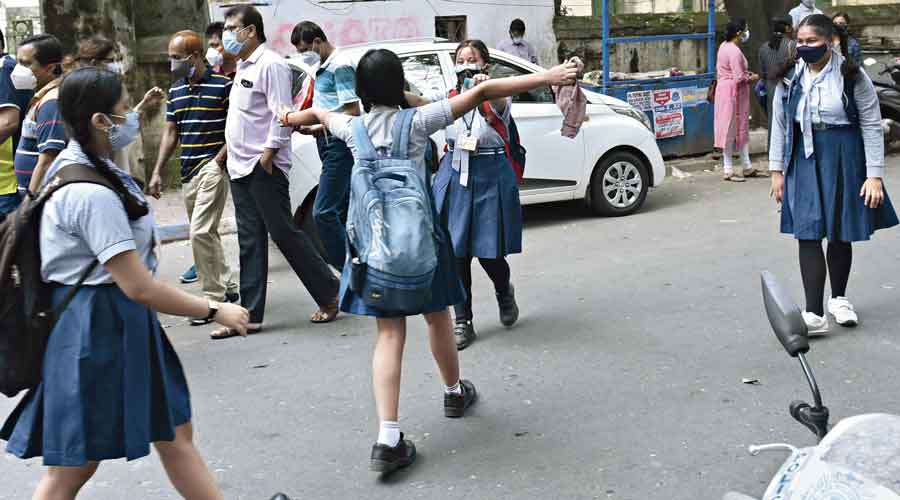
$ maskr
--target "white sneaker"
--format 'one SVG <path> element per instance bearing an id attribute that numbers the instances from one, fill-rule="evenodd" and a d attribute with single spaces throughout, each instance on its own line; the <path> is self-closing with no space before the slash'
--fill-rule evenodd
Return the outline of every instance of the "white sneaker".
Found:
<path id="1" fill-rule="evenodd" d="M 827 308 L 829 313 L 833 315 L 838 325 L 846 327 L 854 327 L 858 325 L 858 318 L 853 306 L 846 297 L 836 297 L 828 300 Z"/>
<path id="2" fill-rule="evenodd" d="M 808 329 L 808 336 L 820 336 L 828 333 L 829 327 L 829 323 L 826 316 L 819 316 L 813 313 L 804 311 L 802 315 Z"/>

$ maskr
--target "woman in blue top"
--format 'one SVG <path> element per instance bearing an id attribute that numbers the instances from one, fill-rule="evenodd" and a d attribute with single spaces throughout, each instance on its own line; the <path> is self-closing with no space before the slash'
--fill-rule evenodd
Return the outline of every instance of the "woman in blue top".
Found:
<path id="1" fill-rule="evenodd" d="M 871 80 L 847 55 L 846 32 L 839 32 L 827 16 L 816 14 L 808 17 L 801 22 L 797 32 L 797 52 L 800 59 L 787 75 L 786 82 L 776 88 L 773 104 L 773 118 L 769 161 L 772 172 L 772 194 L 781 204 L 781 231 L 799 240 L 799 261 L 806 298 L 806 310 L 803 315 L 811 334 L 822 334 L 828 331 L 824 294 L 826 277 L 830 275 L 831 295 L 826 308 L 840 326 L 856 326 L 859 317 L 845 295 L 852 262 L 852 242 L 869 240 L 875 230 L 897 226 L 898 219 L 883 186 L 884 166 L 884 148 L 878 99 Z M 832 49 L 833 36 L 840 36 L 843 55 Z M 823 254 L 822 239 L 828 239 L 827 255 Z"/>
<path id="2" fill-rule="evenodd" d="M 404 92 L 405 78 L 402 63 L 393 52 L 383 49 L 370 51 L 361 59 L 357 67 L 357 92 L 367 113 L 362 119 L 369 136 L 368 144 L 358 144 L 352 132 L 351 117 L 318 109 L 283 113 L 280 118 L 283 124 L 296 127 L 322 123 L 335 135 L 346 142 L 358 161 L 362 149 L 368 156 L 371 148 L 389 152 L 393 142 L 393 130 L 398 119 L 410 119 L 407 157 L 421 166 L 423 176 L 427 176 L 424 156 L 431 135 L 448 126 L 486 101 L 526 92 L 542 86 L 572 84 L 578 71 L 574 64 L 562 65 L 540 74 L 494 80 L 483 84 L 468 92 L 420 107 L 410 117 L 399 108 L 409 106 Z M 398 422 L 401 365 L 406 334 L 406 316 L 368 306 L 350 287 L 351 265 L 349 259 L 345 264 L 341 282 L 341 311 L 376 317 L 378 333 L 373 360 L 373 382 L 380 430 L 371 455 L 371 468 L 379 472 L 388 473 L 411 464 L 415 458 L 415 448 L 411 442 L 402 438 Z M 465 300 L 455 264 L 454 251 L 443 223 L 436 218 L 435 230 L 438 247 L 438 266 L 432 286 L 431 300 L 421 310 L 428 325 L 431 349 L 444 383 L 444 409 L 446 417 L 461 417 L 477 398 L 474 385 L 465 380 L 460 380 L 458 354 L 454 339 L 448 307 Z M 436 215 L 438 209 L 431 198 L 432 212 Z M 350 199 L 351 207 L 359 200 Z"/>
<path id="3" fill-rule="evenodd" d="M 133 460 L 147 455 L 152 442 L 175 488 L 186 499 L 222 499 L 214 479 L 193 444 L 189 393 L 182 367 L 157 318 L 157 312 L 188 317 L 209 317 L 223 325 L 245 333 L 249 312 L 234 304 L 219 304 L 189 294 L 154 279 L 158 262 L 155 223 L 136 181 L 109 160 L 114 151 L 128 146 L 138 133 L 137 116 L 126 108 L 122 83 L 114 73 L 96 67 L 76 70 L 62 82 L 60 93 L 61 114 L 71 139 L 47 172 L 45 181 L 69 165 L 82 164 L 96 169 L 118 189 L 114 191 L 96 184 L 80 183 L 63 187 L 46 202 L 40 225 L 40 243 L 43 279 L 56 285 L 52 300 L 58 304 L 86 270 L 98 262 L 55 325 L 46 349 L 42 383 L 25 395 L 0 431 L 9 452 L 23 459 L 40 456 L 48 467 L 34 494 L 33 499 L 72 499 L 97 470 L 100 461 L 121 458 Z"/>

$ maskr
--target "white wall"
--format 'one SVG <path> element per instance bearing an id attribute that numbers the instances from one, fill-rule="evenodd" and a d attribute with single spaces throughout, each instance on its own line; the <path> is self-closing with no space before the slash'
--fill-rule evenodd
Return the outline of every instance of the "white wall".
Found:
<path id="1" fill-rule="evenodd" d="M 469 37 L 483 39 L 490 47 L 507 37 L 510 20 L 518 17 L 525 21 L 527 28 L 527 38 L 536 48 L 540 59 L 545 66 L 556 61 L 556 39 L 553 29 L 553 0 L 499 0 L 467 2 L 455 0 L 413 0 L 373 1 L 344 4 L 320 4 L 316 1 L 273 0 L 269 6 L 259 7 L 263 15 L 270 47 L 284 54 L 294 53 L 295 49 L 290 44 L 290 35 L 293 28 L 299 21 L 310 20 L 321 25 L 332 42 L 339 46 L 374 41 L 409 38 L 433 37 L 435 33 L 435 16 L 467 15 L 467 30 Z M 225 9 L 219 6 L 220 0 L 210 0 L 211 19 L 222 20 Z"/>

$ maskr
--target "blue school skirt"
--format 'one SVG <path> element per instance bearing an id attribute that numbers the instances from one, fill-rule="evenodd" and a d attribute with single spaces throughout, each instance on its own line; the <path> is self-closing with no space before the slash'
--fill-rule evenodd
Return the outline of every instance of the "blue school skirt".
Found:
<path id="1" fill-rule="evenodd" d="M 481 154 L 470 156 L 468 188 L 460 185 L 460 173 L 452 168 L 452 152 L 445 155 L 434 181 L 434 195 L 442 220 L 446 221 L 453 245 L 454 253 L 457 257 L 473 257 L 495 259 L 522 252 L 523 223 L 517 178 L 502 148 L 493 154 Z"/>
<path id="2" fill-rule="evenodd" d="M 897 226 L 898 219 L 886 190 L 884 202 L 880 207 L 873 209 L 866 207 L 864 198 L 859 195 L 866 178 L 866 161 L 862 139 L 858 128 L 847 126 L 814 131 L 813 137 L 815 153 L 809 158 L 805 158 L 803 134 L 797 133 L 797 144 L 794 149 L 791 163 L 785 175 L 784 195 L 781 216 L 781 233 L 792 234 L 798 240 L 823 240 L 848 242 L 867 241 L 876 230 Z"/>
<path id="3" fill-rule="evenodd" d="M 431 296 L 419 312 L 413 314 L 399 313 L 395 311 L 384 310 L 367 305 L 360 296 L 353 292 L 350 287 L 352 271 L 351 259 L 348 250 L 340 281 L 340 311 L 350 314 L 383 318 L 400 318 L 420 314 L 428 314 L 446 310 L 451 306 L 465 302 L 466 294 L 457 270 L 454 253 L 448 233 L 444 223 L 439 220 L 433 196 L 429 196 L 435 223 L 435 229 L 438 258 L 437 267 L 431 288 Z"/>
<path id="4" fill-rule="evenodd" d="M 171 344 L 164 333 L 154 311 L 127 298 L 116 285 L 83 286 L 60 317 L 50 336 L 44 359 L 42 383 L 26 394 L 0 431 L 0 439 L 7 440 L 7 452 L 24 459 L 41 456 L 45 466 L 80 466 L 87 462 L 123 458 L 131 460 L 148 455 L 151 442 L 174 440 L 176 427 L 190 421 L 191 413 L 188 388 L 181 364 Z M 53 304 L 59 303 L 70 288 L 61 286 L 53 291 Z"/>

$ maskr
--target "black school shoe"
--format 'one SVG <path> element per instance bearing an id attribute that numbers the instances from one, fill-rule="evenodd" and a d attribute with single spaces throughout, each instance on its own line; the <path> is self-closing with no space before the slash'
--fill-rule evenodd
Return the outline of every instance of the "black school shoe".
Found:
<path id="1" fill-rule="evenodd" d="M 477 401 L 478 395 L 473 383 L 465 379 L 460 380 L 461 394 L 444 394 L 444 405 L 445 417 L 452 418 L 458 418 L 463 417 L 467 409 Z"/>
<path id="2" fill-rule="evenodd" d="M 416 449 L 414 444 L 409 440 L 404 439 L 404 434 L 401 432 L 399 443 L 394 447 L 390 447 L 386 445 L 377 443 L 373 445 L 371 454 L 370 465 L 370 470 L 384 474 L 389 474 L 410 465 L 415 461 L 416 455 Z"/>
<path id="3" fill-rule="evenodd" d="M 510 327 L 514 325 L 518 319 L 519 315 L 519 309 L 516 302 L 514 288 L 512 284 L 510 283 L 505 293 L 496 293 L 496 297 L 498 302 L 500 319 L 501 323 L 506 327 Z"/>
<path id="4" fill-rule="evenodd" d="M 465 349 L 475 341 L 477 337 L 472 321 L 468 320 L 456 320 L 453 331 L 456 342 L 457 348 L 460 351 Z"/>

